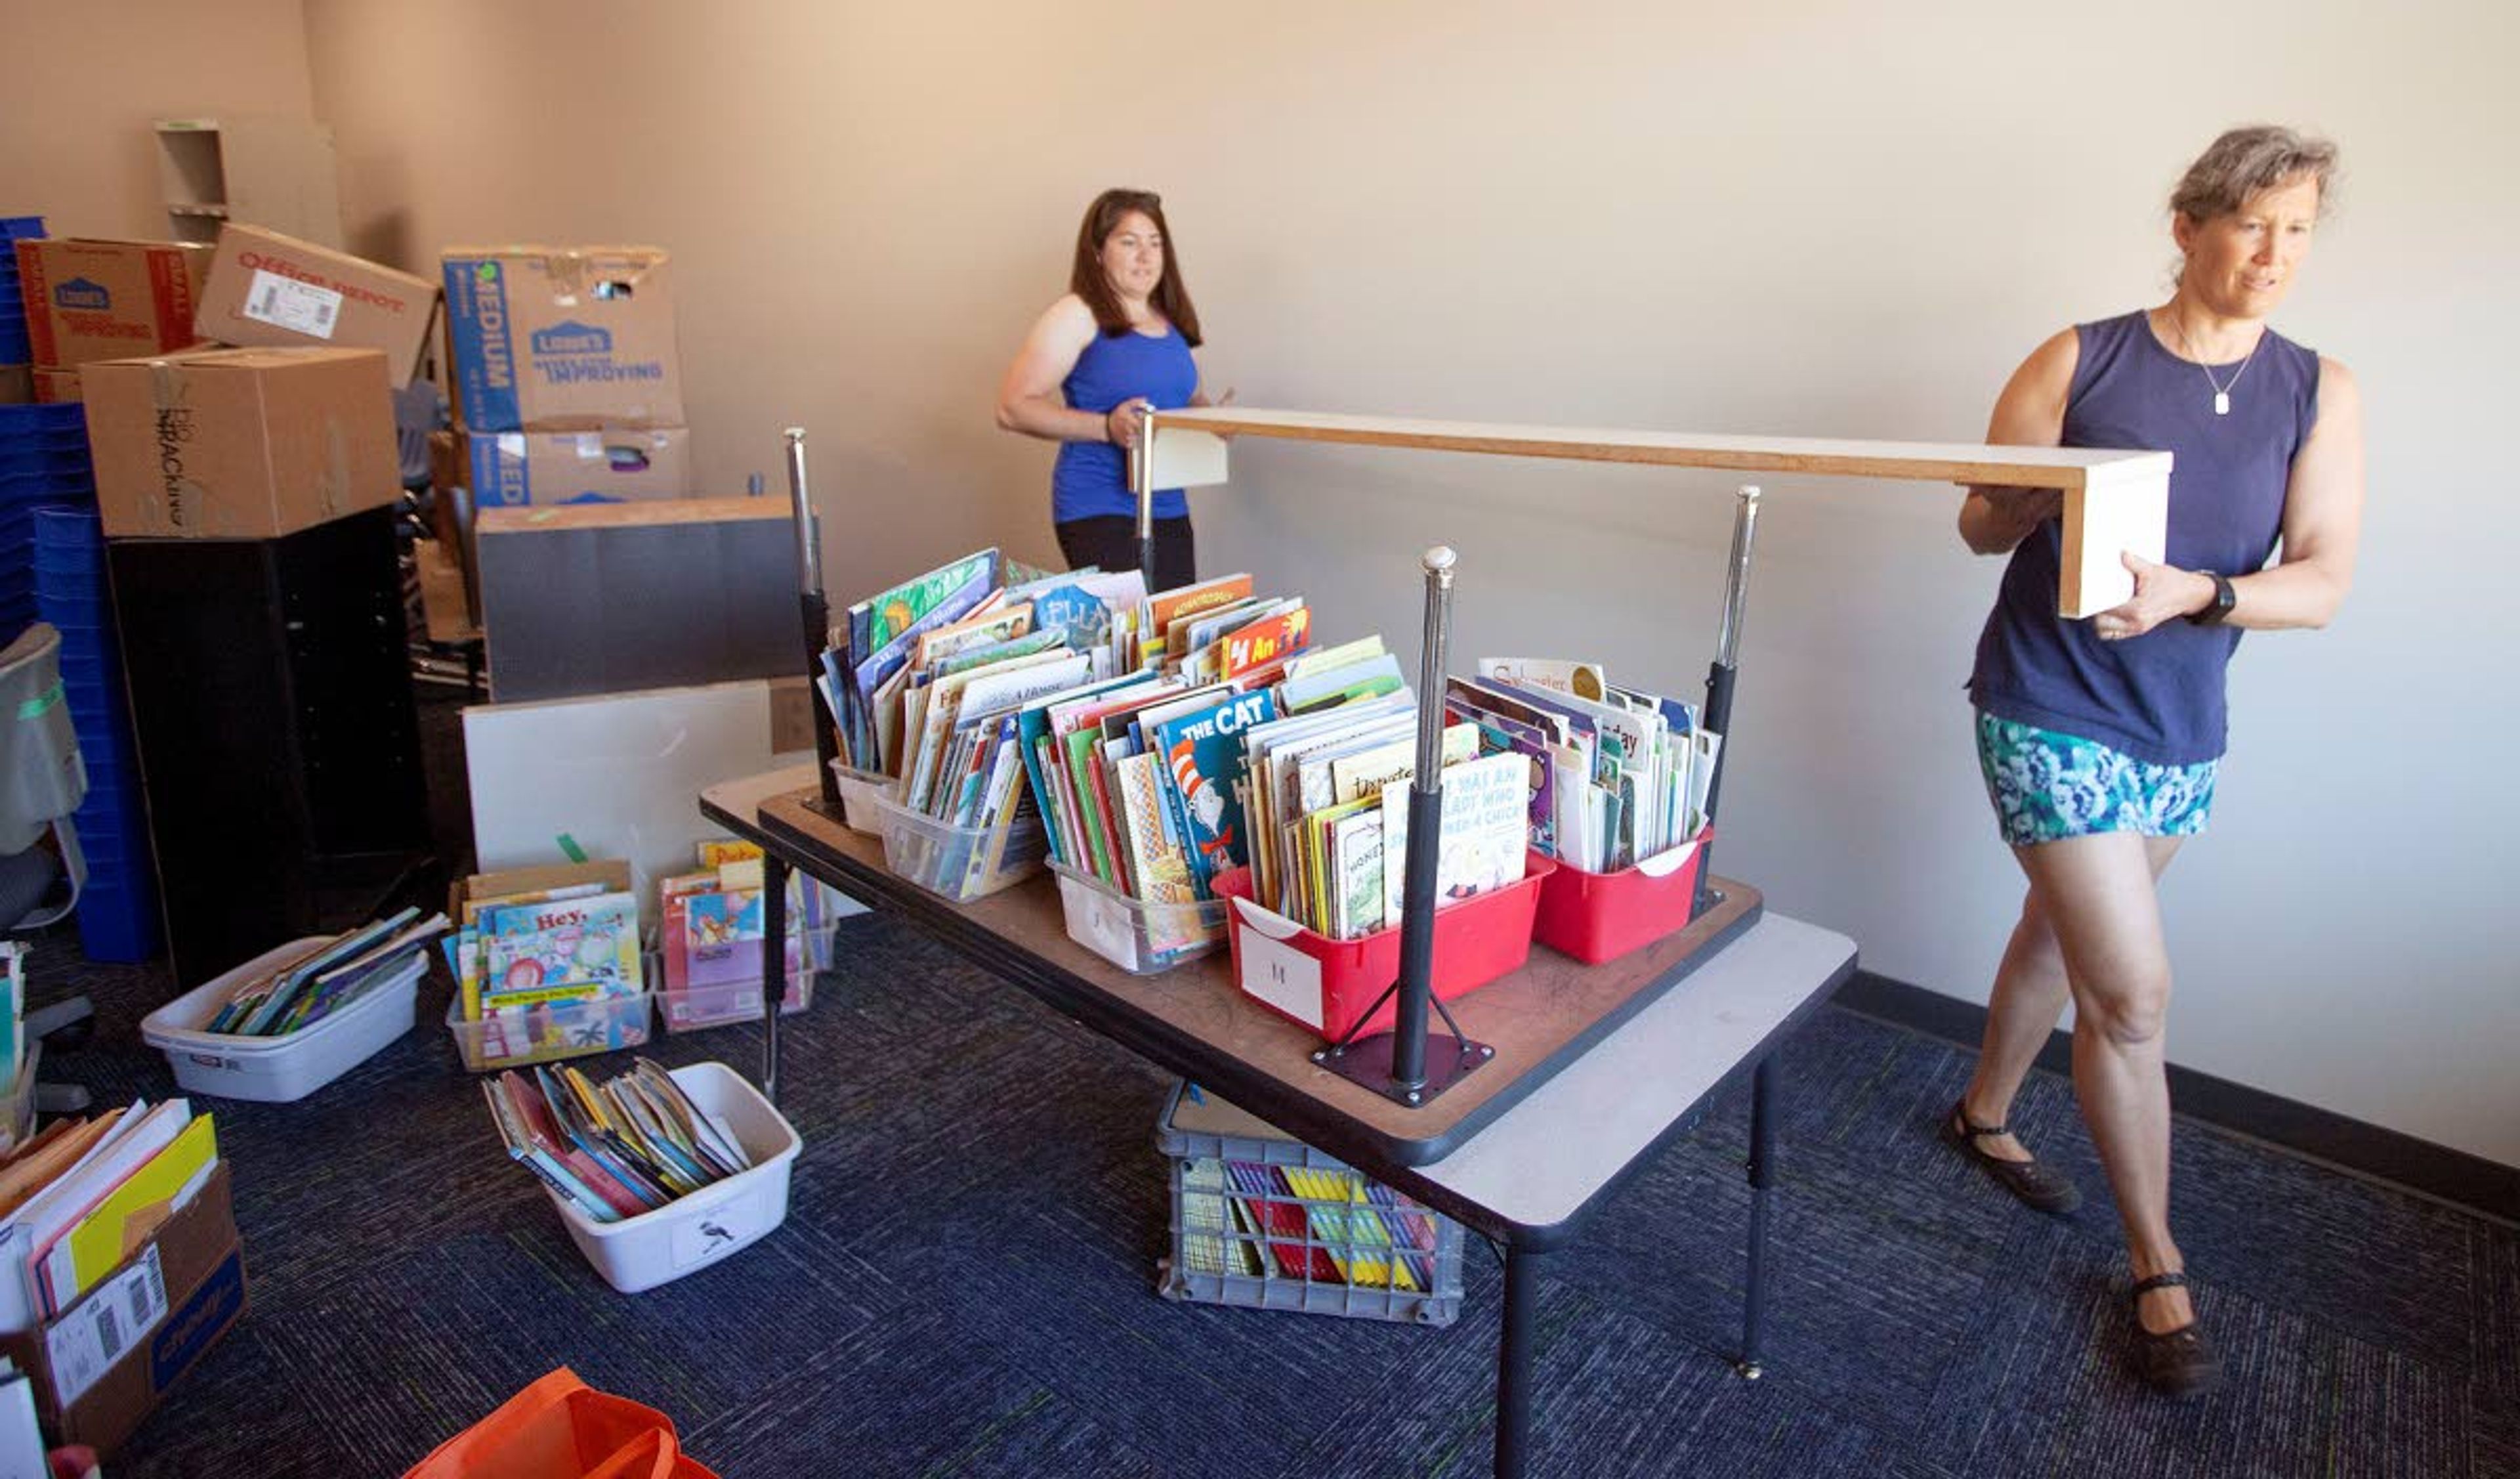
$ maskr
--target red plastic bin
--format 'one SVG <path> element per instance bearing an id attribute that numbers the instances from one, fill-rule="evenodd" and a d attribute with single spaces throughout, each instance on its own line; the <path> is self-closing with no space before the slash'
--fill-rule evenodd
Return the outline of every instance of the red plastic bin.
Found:
<path id="1" fill-rule="evenodd" d="M 1291 923 L 1252 902 L 1248 868 L 1236 868 L 1219 874 L 1212 885 L 1217 896 L 1235 902 L 1228 932 L 1237 988 L 1261 1005 L 1319 1034 L 1327 1041 L 1342 1040 L 1399 973 L 1401 929 L 1392 926 L 1356 940 L 1333 940 Z M 1437 910 L 1430 983 L 1434 996 L 1449 1001 L 1470 994 L 1521 966 L 1528 957 L 1534 919 L 1547 880 L 1558 867 L 1554 859 L 1530 852 L 1524 879 Z M 1397 1017 L 1397 995 L 1381 1004 L 1355 1035 L 1360 1038 L 1392 1029 Z"/>
<path id="2" fill-rule="evenodd" d="M 1687 926 L 1714 829 L 1710 822 L 1691 843 L 1615 872 L 1594 873 L 1560 863 L 1543 886 L 1533 934 L 1541 944 L 1591 965 L 1609 961 L 1676 933 Z"/>

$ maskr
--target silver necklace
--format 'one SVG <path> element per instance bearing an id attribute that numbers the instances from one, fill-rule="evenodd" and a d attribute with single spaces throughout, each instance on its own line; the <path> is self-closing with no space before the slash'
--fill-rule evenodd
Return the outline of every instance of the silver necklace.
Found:
<path id="1" fill-rule="evenodd" d="M 2193 347 L 2184 332 L 2183 325 L 2175 310 L 2170 310 L 2174 331 L 2180 338 L 2182 348 L 2205 376 L 2214 392 L 2214 410 L 2219 417 L 2228 415 L 2230 406 L 2230 392 L 2252 362 L 2257 347 L 2263 345 L 2264 331 L 2233 374 L 2228 384 L 2217 382 L 2200 354 Z"/>

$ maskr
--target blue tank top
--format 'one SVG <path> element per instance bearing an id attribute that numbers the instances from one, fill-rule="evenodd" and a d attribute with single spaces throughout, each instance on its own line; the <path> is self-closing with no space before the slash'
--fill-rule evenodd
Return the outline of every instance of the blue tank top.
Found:
<path id="1" fill-rule="evenodd" d="M 2080 351 L 2061 432 L 2063 446 L 2170 450 L 2174 455 L 2168 502 L 2167 564 L 2237 577 L 2263 569 L 2276 545 L 2291 463 L 2316 422 L 2319 362 L 2316 353 L 2268 330 L 2244 378 L 2231 390 L 2229 415 L 2215 415 L 2212 387 L 2195 363 L 2175 356 L 2154 337 L 2144 311 L 2077 327 Z M 2146 763 L 2187 765 L 2221 757 L 2228 741 L 2226 672 L 2241 632 L 2174 619 L 2132 641 L 2102 642 L 2088 620 L 2062 621 L 2055 616 L 2062 525 L 2049 519 L 2015 548 L 1978 644 L 1969 692 L 1978 707 L 2002 718 L 2099 741 Z M 2229 386 L 2236 364 L 2212 366 L 2215 379 Z"/>
<path id="2" fill-rule="evenodd" d="M 1158 337 L 1133 331 L 1113 337 L 1098 331 L 1061 386 L 1071 408 L 1104 414 L 1131 397 L 1144 396 L 1159 411 L 1186 408 L 1197 387 L 1197 371 L 1190 347 L 1177 329 L 1170 326 Z M 1054 520 L 1059 523 L 1102 515 L 1136 516 L 1136 497 L 1128 483 L 1126 452 L 1110 442 L 1062 441 L 1053 471 Z M 1159 518 L 1186 517 L 1189 507 L 1181 489 L 1156 490 L 1152 512 Z"/>

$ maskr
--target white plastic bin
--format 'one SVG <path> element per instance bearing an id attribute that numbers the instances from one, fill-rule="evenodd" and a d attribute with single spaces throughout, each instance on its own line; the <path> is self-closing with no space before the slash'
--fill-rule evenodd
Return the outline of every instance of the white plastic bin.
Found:
<path id="1" fill-rule="evenodd" d="M 652 993 L 636 994 L 560 1003 L 526 1012 L 513 1012 L 475 1021 L 464 1020 L 460 993 L 448 1003 L 447 1024 L 468 1070 L 480 1073 L 644 1045 L 650 1038 Z"/>
<path id="2" fill-rule="evenodd" d="M 897 793 L 897 781 L 879 772 L 857 769 L 835 760 L 830 763 L 840 798 L 844 824 L 853 830 L 872 835 L 879 833 L 880 822 L 871 801 L 878 796 L 889 798 Z"/>
<path id="3" fill-rule="evenodd" d="M 1026 812 L 1004 827 L 965 828 L 910 810 L 888 795 L 877 794 L 869 802 L 879 821 L 887 869 L 924 889 L 959 902 L 993 895 L 1040 872 L 1048 853 L 1047 840 L 1039 816 Z"/>
<path id="4" fill-rule="evenodd" d="M 418 986 L 428 970 L 426 950 L 350 1004 L 310 1025 L 277 1038 L 207 1032 L 205 1028 L 235 986 L 249 978 L 268 975 L 322 944 L 327 937 L 308 937 L 278 947 L 157 1008 L 142 1022 L 143 1040 L 165 1053 L 179 1085 L 188 1093 L 268 1102 L 290 1102 L 313 1093 L 407 1033 L 415 1025 Z"/>
<path id="5" fill-rule="evenodd" d="M 1048 864 L 1058 880 L 1066 934 L 1073 941 L 1134 975 L 1153 975 L 1224 947 L 1230 902 L 1222 899 L 1172 904 L 1149 903 L 1127 895 L 1095 878 L 1053 859 Z"/>
<path id="6" fill-rule="evenodd" d="M 791 1167 L 802 1143 L 786 1118 L 737 1072 L 720 1063 L 705 1062 L 672 1070 L 671 1076 L 699 1111 L 716 1119 L 754 1162 L 747 1170 L 652 1211 L 610 1223 L 594 1222 L 545 1186 L 573 1241 L 608 1283 L 622 1293 L 642 1292 L 721 1261 L 778 1228 L 787 1217 Z"/>

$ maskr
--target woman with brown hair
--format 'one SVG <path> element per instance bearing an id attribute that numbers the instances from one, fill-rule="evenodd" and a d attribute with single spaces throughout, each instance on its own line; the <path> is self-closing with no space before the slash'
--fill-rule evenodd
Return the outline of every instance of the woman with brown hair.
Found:
<path id="1" fill-rule="evenodd" d="M 1129 473 L 1129 454 L 1140 436 L 1142 409 L 1170 410 L 1208 404 L 1192 352 L 1203 339 L 1156 194 L 1116 188 L 1102 193 L 1089 207 L 1079 229 L 1068 291 L 1041 316 L 1005 375 L 996 411 L 1000 427 L 1061 443 L 1053 474 L 1053 518 L 1061 551 L 1071 568 L 1093 565 L 1111 571 L 1137 567 L 1136 499 Z M 1155 589 L 1170 589 L 1194 580 L 1194 549 L 1186 497 L 1179 488 L 1154 493 Z"/>
<path id="2" fill-rule="evenodd" d="M 2184 839 L 2203 832 L 2227 737 L 2226 670 L 2244 629 L 2318 628 L 2333 617 L 2353 580 L 2363 490 L 2360 393 L 2345 367 L 2276 334 L 2266 322 L 2295 281 L 2326 204 L 2335 147 L 2276 126 L 2231 129 L 2192 163 L 2171 200 L 2171 229 L 2182 262 L 2167 303 L 2064 330 L 2034 350 L 2000 394 L 1987 438 L 1994 444 L 2170 449 L 2166 563 L 2122 556 L 2135 580 L 2132 599 L 2084 623 L 2054 616 L 2060 537 L 2054 491 L 1973 486 L 1959 513 L 1959 534 L 1975 553 L 2010 555 L 1971 677 L 1980 763 L 2002 834 L 2027 878 L 2027 895 L 1993 985 L 1983 1051 L 1963 1097 L 1942 1120 L 1942 1133 L 2016 1197 L 2044 1212 L 2068 1213 L 2081 1199 L 2071 1180 L 2037 1160 L 2005 1128 L 2016 1091 L 2070 998 L 2076 1009 L 2072 1063 L 2078 1101 L 2113 1189 L 2132 1263 L 2136 1352 L 2143 1379 L 2165 1394 L 2187 1395 L 2213 1386 L 2221 1366 L 2197 1320 L 2169 1223 L 2170 1125 L 2163 1033 L 2172 981 L 2156 883 Z"/>

